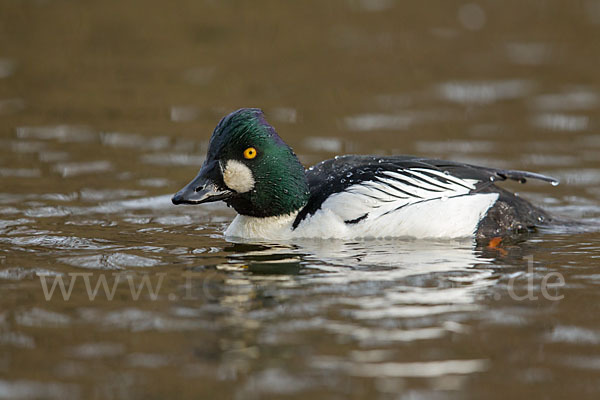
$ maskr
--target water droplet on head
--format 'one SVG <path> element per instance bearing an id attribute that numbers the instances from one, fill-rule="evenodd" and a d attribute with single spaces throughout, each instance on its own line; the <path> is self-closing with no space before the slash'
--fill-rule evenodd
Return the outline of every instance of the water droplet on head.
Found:
<path id="1" fill-rule="evenodd" d="M 561 182 L 557 180 L 553 180 L 552 182 L 551 180 L 551 185 L 554 186 L 558 186 L 560 183 Z"/>
<path id="2" fill-rule="evenodd" d="M 490 175 L 490 179 L 489 177 L 490 181 L 494 182 L 495 181 L 495 177 L 491 176 Z"/>
<path id="3" fill-rule="evenodd" d="M 450 172 L 446 170 L 444 172 L 445 175 L 450 175 Z"/>

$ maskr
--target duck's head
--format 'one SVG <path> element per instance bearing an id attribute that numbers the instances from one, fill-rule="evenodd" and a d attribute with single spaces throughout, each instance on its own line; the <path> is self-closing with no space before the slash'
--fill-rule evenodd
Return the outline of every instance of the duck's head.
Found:
<path id="1" fill-rule="evenodd" d="M 240 109 L 224 117 L 216 127 L 210 140 L 206 159 L 197 176 L 191 182 L 172 197 L 173 204 L 197 204 L 222 200 L 235 209 L 239 214 L 258 217 L 265 217 L 289 214 L 303 207 L 308 200 L 309 192 L 304 169 L 291 148 L 280 138 L 272 126 L 267 123 L 261 109 Z"/>

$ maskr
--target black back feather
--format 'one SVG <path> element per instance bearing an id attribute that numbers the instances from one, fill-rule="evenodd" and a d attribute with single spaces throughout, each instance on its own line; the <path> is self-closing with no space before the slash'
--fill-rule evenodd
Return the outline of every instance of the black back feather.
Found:
<path id="1" fill-rule="evenodd" d="M 431 170 L 439 173 L 431 177 L 441 181 L 445 179 L 438 174 L 442 172 L 450 177 L 475 180 L 479 182 L 473 192 L 477 192 L 484 189 L 490 190 L 495 181 L 513 180 L 524 184 L 529 179 L 535 179 L 557 184 L 557 180 L 548 176 L 524 171 L 499 169 L 472 165 L 456 162 L 408 156 L 363 156 L 347 155 L 323 161 L 310 168 L 306 172 L 310 193 L 310 197 L 308 203 L 298 214 L 293 224 L 295 229 L 308 215 L 312 215 L 321 208 L 322 203 L 333 194 L 341 192 L 353 185 L 369 181 L 376 181 L 382 178 L 387 178 L 384 173 L 401 171 L 406 174 L 410 174 L 410 170 L 418 168 L 420 173 L 424 173 L 423 170 Z"/>

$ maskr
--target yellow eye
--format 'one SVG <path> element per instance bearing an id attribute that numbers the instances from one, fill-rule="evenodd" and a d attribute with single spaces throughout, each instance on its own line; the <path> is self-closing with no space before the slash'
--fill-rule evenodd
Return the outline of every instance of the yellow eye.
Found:
<path id="1" fill-rule="evenodd" d="M 256 149 L 252 147 L 250 147 L 243 151 L 244 158 L 248 159 L 252 159 L 256 157 L 257 153 Z"/>

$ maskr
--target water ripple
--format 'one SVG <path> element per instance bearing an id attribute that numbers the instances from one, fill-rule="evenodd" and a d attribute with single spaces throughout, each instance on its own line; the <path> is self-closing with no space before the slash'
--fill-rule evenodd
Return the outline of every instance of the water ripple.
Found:
<path id="1" fill-rule="evenodd" d="M 100 254 L 84 256 L 76 256 L 59 258 L 59 261 L 76 267 L 92 269 L 117 270 L 123 269 L 127 267 L 153 267 L 161 264 L 161 261 L 154 258 L 140 256 L 126 253 L 117 252 L 110 254 Z"/>
<path id="2" fill-rule="evenodd" d="M 598 103 L 599 97 L 596 93 L 582 89 L 575 89 L 575 90 L 557 94 L 548 94 L 536 96 L 533 100 L 533 105 L 537 108 L 548 111 L 568 111 L 593 109 Z"/>
<path id="3" fill-rule="evenodd" d="M 486 360 L 481 359 L 467 360 L 447 360 L 423 362 L 412 362 L 398 363 L 394 362 L 380 363 L 359 363 L 346 361 L 332 357 L 320 357 L 313 360 L 312 365 L 319 369 L 334 371 L 344 370 L 355 376 L 368 377 L 382 377 L 427 378 L 438 377 L 446 375 L 463 374 L 470 374 L 485 371 L 490 363 Z"/>
<path id="4" fill-rule="evenodd" d="M 546 335 L 546 339 L 551 342 L 558 343 L 573 343 L 585 345 L 595 345 L 600 344 L 600 332 L 579 327 L 573 326 L 555 326 L 552 331 Z"/>
<path id="5" fill-rule="evenodd" d="M 11 268 L 0 270 L 0 279 L 13 280 L 17 281 L 25 279 L 30 279 L 36 276 L 41 276 L 39 275 L 48 276 L 56 276 L 60 274 L 50 270 L 39 268 L 31 268 L 15 267 L 11 267 Z"/>
<path id="6" fill-rule="evenodd" d="M 171 121 L 176 122 L 188 122 L 196 120 L 199 117 L 200 113 L 198 108 L 193 106 L 172 106 L 170 110 L 170 117 Z"/>
<path id="7" fill-rule="evenodd" d="M 0 399 L 18 400 L 23 399 L 57 399 L 61 400 L 66 399 L 76 399 L 80 398 L 80 388 L 71 384 L 36 382 L 38 381 L 24 380 L 11 381 L 5 380 L 0 380 Z"/>
<path id="8" fill-rule="evenodd" d="M 109 327 L 123 329 L 127 329 L 135 332 L 148 331 L 182 331 L 203 329 L 208 331 L 216 329 L 214 324 L 208 321 L 193 319 L 171 318 L 165 317 L 157 313 L 133 308 L 129 308 L 108 313 L 101 318 L 101 323 Z M 96 320 L 97 316 L 94 316 L 94 320 Z"/>
<path id="9" fill-rule="evenodd" d="M 16 68 L 17 65 L 15 61 L 11 59 L 5 58 L 0 58 L 0 79 L 7 78 L 11 76 L 14 72 Z"/>
<path id="10" fill-rule="evenodd" d="M 33 309 L 24 311 L 16 312 L 14 317 L 17 324 L 29 327 L 54 327 L 65 326 L 71 323 L 72 320 L 69 316 L 55 312 L 46 310 L 39 308 L 33 308 Z"/>
<path id="11" fill-rule="evenodd" d="M 422 112 L 413 111 L 411 112 L 407 111 L 403 113 L 391 114 L 361 114 L 344 118 L 344 124 L 349 130 L 358 131 L 387 130 L 405 130 L 407 129 L 416 123 L 430 118 L 430 114 Z"/>
<path id="12" fill-rule="evenodd" d="M 96 250 L 103 249 L 108 249 L 114 246 L 105 244 L 103 245 L 99 243 L 99 240 L 86 239 L 72 236 L 61 236 L 43 235 L 45 236 L 9 237 L 0 237 L 0 242 L 8 243 L 19 246 L 28 246 L 26 247 L 36 246 L 45 247 L 53 249 L 92 249 Z"/>
<path id="13" fill-rule="evenodd" d="M 16 130 L 17 137 L 21 139 L 57 140 L 60 142 L 89 142 L 96 139 L 97 135 L 91 131 L 88 127 L 82 126 L 61 125 L 57 126 L 44 126 L 36 127 L 28 126 L 18 127 Z"/>
<path id="14" fill-rule="evenodd" d="M 552 54 L 552 49 L 550 45 L 543 43 L 533 43 L 508 43 L 506 46 L 506 52 L 510 61 L 516 64 L 523 65 L 537 65 L 542 64 L 548 61 Z"/>
<path id="15" fill-rule="evenodd" d="M 103 160 L 99 161 L 84 162 L 72 163 L 59 163 L 54 166 L 53 170 L 57 172 L 64 177 L 71 177 L 80 175 L 97 173 L 109 171 L 113 169 L 111 162 Z"/>
<path id="16" fill-rule="evenodd" d="M 14 114 L 25 109 L 26 108 L 26 104 L 24 100 L 20 98 L 9 98 L 7 99 L 0 99 L 0 114 Z"/>
<path id="17" fill-rule="evenodd" d="M 532 119 L 532 123 L 536 126 L 546 129 L 556 131 L 566 131 L 573 132 L 586 130 L 589 124 L 589 117 L 581 115 L 571 115 L 555 113 L 550 114 L 541 114 L 536 116 Z"/>
<path id="18" fill-rule="evenodd" d="M 156 153 L 154 154 L 146 154 L 141 157 L 142 162 L 150 164 L 163 165 L 168 166 L 172 165 L 176 166 L 181 165 L 188 166 L 188 165 L 200 167 L 204 161 L 204 156 L 195 155 L 179 153 Z"/>
<path id="19" fill-rule="evenodd" d="M 104 132 L 100 134 L 100 140 L 103 145 L 116 147 L 133 148 L 137 150 L 159 150 L 167 147 L 170 143 L 170 137 L 150 137 L 134 134 L 115 132 Z"/>
<path id="20" fill-rule="evenodd" d="M 121 343 L 99 342 L 92 343 L 88 343 L 82 344 L 66 349 L 66 352 L 72 356 L 77 358 L 88 359 L 93 359 L 119 356 L 125 352 L 125 346 Z"/>
<path id="21" fill-rule="evenodd" d="M 36 178 L 41 176 L 41 171 L 36 168 L 0 168 L 0 176 L 5 177 L 28 178 Z"/>
<path id="22" fill-rule="evenodd" d="M 16 332 L 11 332 L 5 331 L 0 333 L 0 345 L 8 345 L 20 348 L 31 349 L 35 348 L 35 341 L 32 337 Z"/>
<path id="23" fill-rule="evenodd" d="M 491 81 L 475 82 L 471 81 L 443 83 L 437 87 L 437 92 L 442 99 L 462 104 L 490 104 L 497 101 L 522 97 L 530 93 L 533 87 L 532 82 L 524 80 L 508 80 L 504 81 Z"/>

